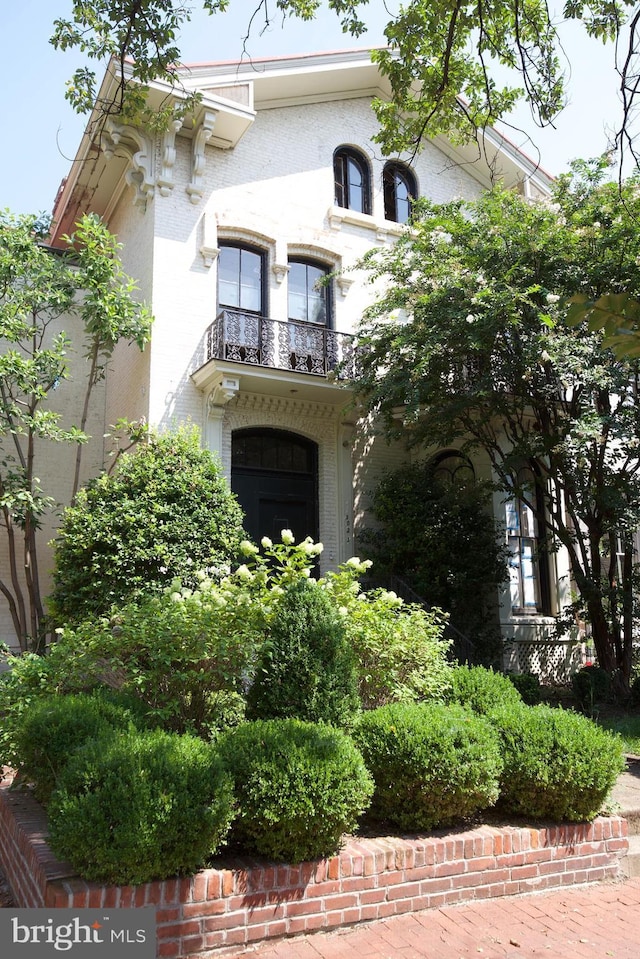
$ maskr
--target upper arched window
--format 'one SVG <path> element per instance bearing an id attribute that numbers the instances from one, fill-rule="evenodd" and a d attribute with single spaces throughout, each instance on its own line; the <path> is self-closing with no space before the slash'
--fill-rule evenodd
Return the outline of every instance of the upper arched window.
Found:
<path id="1" fill-rule="evenodd" d="M 365 157 L 353 148 L 341 147 L 334 152 L 335 202 L 337 206 L 361 213 L 371 214 L 371 197 L 369 168 Z"/>
<path id="2" fill-rule="evenodd" d="M 385 165 L 383 173 L 383 183 L 385 218 L 400 223 L 406 223 L 410 221 L 412 201 L 417 197 L 417 185 L 415 177 L 410 169 L 404 164 L 397 162 L 390 162 Z"/>

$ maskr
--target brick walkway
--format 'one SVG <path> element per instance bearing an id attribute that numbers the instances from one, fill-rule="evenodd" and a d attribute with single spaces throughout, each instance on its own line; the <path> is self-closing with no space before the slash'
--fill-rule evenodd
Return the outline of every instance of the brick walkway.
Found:
<path id="1" fill-rule="evenodd" d="M 474 903 L 397 917 L 326 934 L 320 933 L 233 952 L 232 956 L 246 956 L 258 959 L 473 959 L 640 959 L 640 878 L 624 881 Z"/>

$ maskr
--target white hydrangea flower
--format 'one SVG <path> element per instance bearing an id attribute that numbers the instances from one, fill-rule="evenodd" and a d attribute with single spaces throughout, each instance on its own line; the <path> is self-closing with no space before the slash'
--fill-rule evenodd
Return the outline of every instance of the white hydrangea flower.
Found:
<path id="1" fill-rule="evenodd" d="M 240 551 L 245 555 L 254 555 L 259 552 L 258 548 L 251 542 L 247 540 L 243 540 L 240 544 Z"/>
<path id="2" fill-rule="evenodd" d="M 281 532 L 281 538 L 282 542 L 286 545 L 292 545 L 295 541 L 295 537 L 290 529 L 282 529 Z"/>
<path id="3" fill-rule="evenodd" d="M 273 546 L 273 542 L 272 541 L 269 537 L 265 536 L 261 539 L 261 544 L 264 549 L 268 549 L 272 547 Z"/>

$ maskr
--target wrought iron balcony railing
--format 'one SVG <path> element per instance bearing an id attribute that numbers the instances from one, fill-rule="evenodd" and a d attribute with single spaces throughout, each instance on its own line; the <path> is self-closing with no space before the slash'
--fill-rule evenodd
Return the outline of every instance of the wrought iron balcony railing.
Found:
<path id="1" fill-rule="evenodd" d="M 238 362 L 252 365 L 323 376 L 333 371 L 342 379 L 349 378 L 353 373 L 355 361 L 355 346 L 353 337 L 310 323 L 290 321 L 284 322 L 245 312 L 225 309 L 221 311 L 207 331 L 206 340 L 207 360 L 216 359 Z"/>

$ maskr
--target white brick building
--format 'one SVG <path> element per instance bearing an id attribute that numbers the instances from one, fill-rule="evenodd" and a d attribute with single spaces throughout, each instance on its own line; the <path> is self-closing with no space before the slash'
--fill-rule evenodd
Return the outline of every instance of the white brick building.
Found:
<path id="1" fill-rule="evenodd" d="M 409 193 L 444 202 L 455 197 L 473 198 L 492 184 L 491 172 L 511 187 L 533 196 L 547 193 L 550 178 L 497 133 L 489 130 L 482 148 L 456 148 L 440 137 L 413 158 L 383 158 L 372 139 L 377 129 L 370 98 L 389 94 L 367 50 L 244 62 L 199 65 L 184 71 L 184 87 L 202 94 L 197 113 L 160 136 L 108 120 L 96 134 L 90 125 L 55 205 L 54 238 L 71 231 L 79 213 L 99 212 L 124 245 L 123 260 L 156 317 L 151 342 L 142 356 L 135 348 L 119 348 L 106 385 L 105 425 L 125 416 L 166 428 L 187 418 L 200 426 L 204 442 L 218 454 L 247 514 L 248 529 L 256 536 L 277 534 L 283 526 L 322 539 L 324 568 L 334 567 L 354 553 L 370 490 L 383 469 L 401 464 L 407 454 L 378 440 L 349 407 L 349 394 L 327 374 L 345 354 L 371 291 L 350 267 L 372 246 L 390 244 L 404 227 Z M 528 632 L 545 617 L 514 618 L 508 594 L 504 594 L 501 612 L 505 633 Z M 547 609 L 539 612 L 553 613 L 561 600 L 555 587 Z M 317 288 L 318 277 L 339 271 L 327 286 Z M 158 86 L 150 94 L 157 103 L 170 92 Z M 108 74 L 100 96 L 108 96 L 114 81 Z"/>

